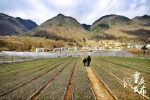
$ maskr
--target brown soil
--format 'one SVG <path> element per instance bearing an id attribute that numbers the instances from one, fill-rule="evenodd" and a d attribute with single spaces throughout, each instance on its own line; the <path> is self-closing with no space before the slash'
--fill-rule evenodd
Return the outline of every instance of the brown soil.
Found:
<path id="1" fill-rule="evenodd" d="M 96 74 L 91 67 L 86 67 L 87 74 L 92 88 L 96 97 L 97 100 L 115 100 L 115 98 L 113 96 L 108 90 L 105 86 L 104 84 Z"/>
<path id="2" fill-rule="evenodd" d="M 74 81 L 74 73 L 76 65 L 76 64 L 75 62 L 74 66 L 71 76 L 68 87 L 67 88 L 65 95 L 63 100 L 72 100 L 73 95 Z"/>

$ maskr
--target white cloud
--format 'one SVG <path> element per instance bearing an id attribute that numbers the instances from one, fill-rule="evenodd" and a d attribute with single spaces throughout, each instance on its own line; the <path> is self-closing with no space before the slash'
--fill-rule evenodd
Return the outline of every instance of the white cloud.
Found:
<path id="1" fill-rule="evenodd" d="M 143 4 L 146 3 L 146 0 L 140 0 L 142 4 L 143 2 Z"/>
<path id="2" fill-rule="evenodd" d="M 112 0 L 114 1 L 110 0 L 15 0 L 17 1 L 9 0 L 4 0 L 6 1 L 0 0 L 0 12 L 5 13 L 11 16 L 18 17 L 20 17 L 24 19 L 30 19 L 34 21 L 38 24 L 40 25 L 40 24 L 49 19 L 50 19 L 60 13 L 61 13 L 67 16 L 70 16 L 77 19 L 80 23 L 84 23 L 91 24 L 98 19 L 103 16 L 107 14 L 117 14 L 122 15 L 127 17 L 132 18 L 136 16 L 141 16 L 145 14 L 146 14 L 150 15 L 150 9 L 149 4 L 150 6 L 150 2 L 149 0 Z M 104 12 L 103 11 L 106 7 L 111 1 L 113 1 L 112 2 Z M 114 4 L 118 1 L 118 2 L 114 7 Z"/>

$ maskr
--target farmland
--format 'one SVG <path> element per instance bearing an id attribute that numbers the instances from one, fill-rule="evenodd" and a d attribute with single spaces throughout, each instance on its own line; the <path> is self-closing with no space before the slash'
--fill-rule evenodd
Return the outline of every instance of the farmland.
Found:
<path id="1" fill-rule="evenodd" d="M 23 62 L 17 62 L 5 64 L 0 64 L 0 100 L 25 100 L 23 99 L 33 100 L 37 99 L 38 100 L 68 100 L 72 99 L 77 100 L 102 100 L 107 97 L 107 99 L 112 100 L 116 99 L 121 100 L 142 100 L 149 99 L 150 93 L 150 59 L 133 58 L 117 57 L 92 57 L 92 61 L 90 67 L 84 67 L 82 63 L 82 57 L 60 57 L 56 58 L 47 58 L 29 61 Z M 133 78 L 133 74 L 137 71 L 141 73 L 139 79 L 144 78 L 146 92 L 144 96 L 138 94 L 134 92 L 132 88 L 128 86 L 128 87 L 124 88 L 123 78 Z"/>

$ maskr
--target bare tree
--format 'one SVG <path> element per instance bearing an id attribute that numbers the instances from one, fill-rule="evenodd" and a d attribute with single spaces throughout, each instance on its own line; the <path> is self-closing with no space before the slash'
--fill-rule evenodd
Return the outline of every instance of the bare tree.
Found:
<path id="1" fill-rule="evenodd" d="M 148 49 L 145 44 L 141 49 L 143 50 L 143 54 L 145 57 L 146 50 Z"/>

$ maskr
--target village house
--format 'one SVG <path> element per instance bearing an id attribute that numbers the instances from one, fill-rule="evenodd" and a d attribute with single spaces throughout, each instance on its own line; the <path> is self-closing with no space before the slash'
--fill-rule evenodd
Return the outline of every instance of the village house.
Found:
<path id="1" fill-rule="evenodd" d="M 36 48 L 36 53 L 43 52 L 44 52 L 44 48 Z"/>
<path id="2" fill-rule="evenodd" d="M 146 48 L 147 47 L 149 50 L 150 48 L 150 44 L 147 44 Z"/>

